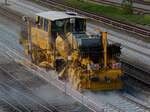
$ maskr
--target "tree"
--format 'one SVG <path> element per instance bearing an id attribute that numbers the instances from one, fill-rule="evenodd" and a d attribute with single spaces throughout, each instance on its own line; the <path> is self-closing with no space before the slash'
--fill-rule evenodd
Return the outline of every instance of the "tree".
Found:
<path id="1" fill-rule="evenodd" d="M 122 7 L 124 11 L 125 14 L 132 14 L 133 12 L 133 0 L 123 0 L 122 3 Z"/>

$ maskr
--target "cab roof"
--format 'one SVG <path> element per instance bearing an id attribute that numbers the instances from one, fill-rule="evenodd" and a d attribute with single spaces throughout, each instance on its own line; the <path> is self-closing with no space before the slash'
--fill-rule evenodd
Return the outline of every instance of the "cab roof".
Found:
<path id="1" fill-rule="evenodd" d="M 39 16 L 52 21 L 64 19 L 73 18 L 82 18 L 82 19 L 86 17 L 80 16 L 77 14 L 73 14 L 73 11 L 72 13 L 70 12 L 66 13 L 68 12 L 60 11 L 47 11 L 45 12 L 37 13 L 36 16 Z"/>

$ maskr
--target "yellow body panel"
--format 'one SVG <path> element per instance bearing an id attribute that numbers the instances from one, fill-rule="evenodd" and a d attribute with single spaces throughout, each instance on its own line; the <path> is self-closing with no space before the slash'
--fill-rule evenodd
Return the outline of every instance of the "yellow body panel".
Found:
<path id="1" fill-rule="evenodd" d="M 82 82 L 80 83 L 80 87 L 78 88 L 81 88 L 93 90 L 110 90 L 119 89 L 123 88 L 123 82 L 118 80 L 119 81 L 110 82 L 112 83 L 102 82 L 95 82 L 95 83 L 88 81 L 90 82 Z"/>
<path id="2" fill-rule="evenodd" d="M 37 29 L 39 28 L 32 27 L 31 30 L 32 43 L 42 49 L 49 49 L 49 39 L 48 32 L 43 31 L 42 29 Z"/>
<path id="3" fill-rule="evenodd" d="M 109 69 L 111 70 L 105 70 L 94 72 L 83 72 L 81 68 L 77 67 L 76 67 L 72 65 L 68 68 L 68 72 L 69 82 L 77 89 L 82 89 L 80 88 L 84 89 L 97 90 L 106 90 L 121 89 L 123 86 L 123 82 L 120 80 L 119 80 L 118 76 L 122 76 L 123 74 L 122 75 L 122 70 L 118 69 L 113 69 L 115 70 Z M 90 77 L 95 76 L 97 76 L 97 74 L 100 79 L 100 82 L 96 82 L 90 81 Z M 106 80 L 105 82 L 105 78 L 106 76 L 110 78 L 111 80 L 107 82 Z"/>
<path id="4" fill-rule="evenodd" d="M 61 56 L 66 60 L 68 56 L 68 47 L 64 40 L 59 36 L 56 38 L 56 48 Z"/>
<path id="5" fill-rule="evenodd" d="M 59 35 L 57 36 L 56 41 L 56 48 L 61 56 L 66 60 L 68 57 L 68 55 L 71 55 L 74 60 L 78 58 L 75 58 L 79 55 L 78 54 L 74 52 L 71 54 L 69 54 L 69 53 L 71 46 L 73 49 L 77 49 L 77 43 L 72 34 L 71 33 L 67 33 L 64 38 L 66 38 L 68 39 L 63 39 L 63 37 L 62 37 Z"/>
<path id="6" fill-rule="evenodd" d="M 99 77 L 102 81 L 103 80 L 106 78 L 104 77 L 108 77 L 113 80 L 117 79 L 117 78 L 122 76 L 122 72 L 123 73 L 121 69 L 110 69 L 106 70 L 99 72 Z"/>

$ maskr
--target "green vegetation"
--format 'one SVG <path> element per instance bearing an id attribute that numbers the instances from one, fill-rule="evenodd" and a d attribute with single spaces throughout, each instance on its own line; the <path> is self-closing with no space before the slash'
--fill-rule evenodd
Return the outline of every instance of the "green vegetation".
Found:
<path id="1" fill-rule="evenodd" d="M 138 24 L 143 25 L 149 25 L 150 27 L 150 15 L 138 15 L 130 13 L 126 14 L 128 13 L 124 13 L 124 10 L 120 8 L 112 6 L 106 6 L 98 4 L 90 3 L 86 1 L 88 0 L 65 0 L 64 4 L 65 2 L 65 4 L 73 7 L 76 8 L 82 9 L 82 10 L 98 14 L 106 16 L 112 18 L 120 20 L 126 22 Z"/>
<path id="2" fill-rule="evenodd" d="M 132 0 L 122 0 L 122 8 L 124 12 L 124 13 L 129 14 L 133 14 L 133 4 Z"/>
<path id="3" fill-rule="evenodd" d="M 31 0 L 34 2 L 39 2 L 41 0 Z"/>

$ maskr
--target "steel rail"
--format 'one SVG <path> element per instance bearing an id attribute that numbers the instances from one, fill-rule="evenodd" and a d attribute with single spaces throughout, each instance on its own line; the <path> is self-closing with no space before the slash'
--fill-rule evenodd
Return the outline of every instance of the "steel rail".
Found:
<path id="1" fill-rule="evenodd" d="M 136 74 L 132 74 L 131 76 L 131 73 L 125 72 L 125 74 L 129 76 L 134 78 L 135 79 L 144 83 L 145 84 L 150 86 L 150 82 L 146 81 L 145 80 L 140 78 L 136 76 L 134 75 Z"/>
<path id="2" fill-rule="evenodd" d="M 54 111 L 49 109 L 41 104 L 37 102 L 31 98 L 24 94 L 20 94 L 23 96 L 29 100 L 30 100 L 36 104 L 40 106 L 44 109 L 49 112 L 56 112 Z M 4 82 L 0 82 L 0 85 L 5 86 L 8 88 L 13 90 L 18 93 L 19 91 L 13 87 L 9 85 Z M 28 111 L 31 112 L 31 111 L 32 110 Z M 21 105 L 22 105 L 22 104 L 21 103 Z"/>
<path id="3" fill-rule="evenodd" d="M 129 81 L 124 83 L 127 86 L 127 88 L 131 88 L 132 90 L 135 90 L 147 97 L 147 96 L 150 96 L 150 91 L 147 91 L 147 88 L 143 88 L 144 85 L 138 83 L 139 85 L 141 85 L 141 87 L 137 87 L 137 83 L 135 83 L 136 78 L 135 81 L 133 77 L 130 77 L 130 80 L 128 80 Z M 130 82 L 128 83 L 128 82 Z"/>
<path id="4" fill-rule="evenodd" d="M 11 20 L 15 20 L 16 21 L 20 24 L 24 24 L 19 20 L 21 20 L 23 15 L 21 13 L 12 11 L 13 10 L 9 10 L 6 6 L 0 5 L 0 14 L 5 16 L 11 19 Z"/>
<path id="5" fill-rule="evenodd" d="M 134 66 L 136 65 L 132 64 L 125 60 L 121 59 L 121 61 L 123 64 L 124 66 L 125 64 L 125 71 L 126 69 L 125 73 L 126 75 L 131 77 L 135 79 L 136 79 L 136 81 L 140 82 L 138 83 L 143 85 L 144 84 L 150 87 L 150 83 L 149 79 L 145 78 L 146 77 L 150 77 L 150 71 L 143 69 L 145 68 Z"/>
<path id="6" fill-rule="evenodd" d="M 145 110 L 145 111 L 146 112 L 146 110 L 150 110 L 150 107 L 148 107 L 140 103 L 138 103 L 128 95 L 126 94 L 119 94 L 122 98 L 132 103 Z"/>
<path id="7" fill-rule="evenodd" d="M 138 3 L 145 5 L 150 5 L 150 1 L 142 0 L 133 0 L 133 2 Z"/>
<path id="8" fill-rule="evenodd" d="M 20 80 L 19 80 L 14 76 L 12 74 L 5 70 L 4 68 L 0 67 L 0 70 L 2 70 L 3 72 L 6 73 L 7 75 L 10 76 L 10 77 L 24 87 L 29 91 L 33 92 L 33 90 L 22 83 Z M 44 108 L 45 110 L 48 110 L 49 112 L 57 112 L 56 110 L 58 110 L 54 106 L 50 106 L 50 109 L 47 107 L 34 100 L 34 99 L 27 96 L 25 93 L 21 95 L 25 96 L 26 98 L 30 99 L 32 101 L 37 104 Z M 9 88 L 13 88 L 15 91 L 19 91 L 18 90 L 12 87 L 10 85 L 7 84 L 7 86 L 9 86 Z M 4 83 L 0 82 L 0 85 L 1 83 L 4 84 Z M 6 85 L 6 84 L 5 84 Z"/>
<path id="9" fill-rule="evenodd" d="M 33 92 L 34 93 L 32 89 L 22 83 L 21 81 L 11 74 L 11 73 L 0 66 L 0 70 L 2 70 L 4 72 L 17 82 L 24 87 L 29 91 Z M 28 99 L 32 99 L 30 100 L 38 104 L 44 108 L 51 112 L 58 112 L 55 110 L 57 110 L 54 106 L 50 105 L 49 104 L 50 108 L 50 109 L 47 107 L 39 103 L 33 99 L 30 98 Z M 25 93 L 24 96 L 26 96 Z M 3 55 L 4 55 L 4 54 L 3 53 Z M 10 56 L 9 55 L 9 57 L 10 57 Z"/>
<path id="10" fill-rule="evenodd" d="M 30 11 L 37 12 L 37 10 L 30 7 L 24 6 L 19 4 L 18 2 L 12 0 L 8 2 L 12 2 L 10 3 L 13 4 L 25 9 L 28 8 Z"/>
<path id="11" fill-rule="evenodd" d="M 7 104 L 8 105 L 15 110 L 17 110 L 14 112 L 23 112 L 21 110 L 14 106 L 15 105 L 11 103 L 5 99 L 0 97 L 0 100 Z M 11 111 L 12 111 L 12 110 L 11 109 Z"/>
<path id="12" fill-rule="evenodd" d="M 144 71 L 143 70 L 142 68 L 141 72 L 138 68 L 134 67 L 134 64 L 129 64 L 131 65 L 127 64 L 124 64 L 126 63 L 122 62 L 123 64 L 126 68 L 125 69 L 125 73 L 124 71 L 125 75 L 126 77 L 127 75 L 127 78 L 134 80 L 134 83 L 136 83 L 140 86 L 137 86 L 146 92 L 150 92 L 150 90 L 149 91 L 146 89 L 144 88 L 149 88 L 150 89 L 150 84 L 149 79 L 146 78 L 150 76 L 150 74 Z M 129 70 L 128 68 L 129 66 Z"/>
<path id="13" fill-rule="evenodd" d="M 121 62 L 126 65 L 131 66 L 134 70 L 138 71 L 137 70 L 141 72 L 150 76 L 150 71 L 149 70 L 145 70 L 142 66 L 139 66 L 132 64 L 126 60 L 125 59 L 121 59 Z"/>
<path id="14" fill-rule="evenodd" d="M 16 104 L 18 106 L 19 104 L 19 107 L 17 107 L 15 108 L 19 108 L 19 109 L 27 112 L 31 112 L 32 111 L 27 108 L 21 103 L 17 101 L 17 100 L 12 97 L 10 93 L 9 94 L 6 88 L 5 88 L 3 84 L 5 83 L 1 82 L 0 83 L 0 91 L 2 91 L 6 96 L 7 94 L 7 98 L 12 98 L 11 99 L 12 101 L 13 99 L 14 104 Z M 9 101 L 8 102 L 11 104 Z M 10 99 L 9 99 L 9 100 L 10 100 Z"/>
<path id="15" fill-rule="evenodd" d="M 127 76 L 124 76 L 128 78 L 126 80 L 128 81 L 125 81 L 125 86 L 126 84 L 128 88 L 129 85 L 131 87 L 135 90 L 137 90 L 141 92 L 147 96 L 149 95 L 150 97 L 150 86 L 146 83 L 140 80 L 139 77 L 137 80 L 137 77 L 133 76 L 132 77 L 129 73 L 125 72 L 125 75 Z"/>
<path id="16" fill-rule="evenodd" d="M 150 84 L 149 80 L 147 80 L 141 77 L 139 77 L 135 75 L 137 73 L 133 74 L 125 72 L 126 75 L 127 73 L 127 75 L 132 77 L 139 81 L 144 82 L 142 83 L 146 83 L 145 84 L 150 86 Z M 142 75 L 142 74 L 141 73 L 141 75 Z M 144 76 L 143 75 L 143 77 L 144 77 Z"/>
<path id="17" fill-rule="evenodd" d="M 150 57 L 150 55 L 141 51 L 137 50 L 138 49 L 131 47 L 126 46 L 128 45 L 122 45 L 121 43 L 121 47 L 129 49 L 136 52 L 141 54 L 147 57 Z M 116 43 L 116 42 L 110 39 L 107 39 L 111 42 Z M 122 60 L 124 60 L 123 58 Z M 140 67 L 139 69 L 141 69 Z M 125 61 L 124 62 L 125 64 Z M 126 61 L 126 63 L 127 63 L 127 62 Z"/>
<path id="18" fill-rule="evenodd" d="M 113 19 L 102 15 L 98 15 L 94 13 L 89 12 L 79 9 L 64 5 L 65 4 L 58 2 L 60 1 L 48 0 L 41 0 L 38 2 L 42 5 L 47 6 L 51 6 L 56 7 L 60 9 L 62 9 L 71 10 L 76 12 L 87 17 L 91 19 L 98 20 L 98 21 L 103 23 L 107 25 L 115 27 L 121 30 L 123 30 L 129 32 L 134 33 L 143 37 L 144 38 L 149 38 L 150 36 L 150 30 L 145 28 L 141 27 L 128 23 Z"/>

